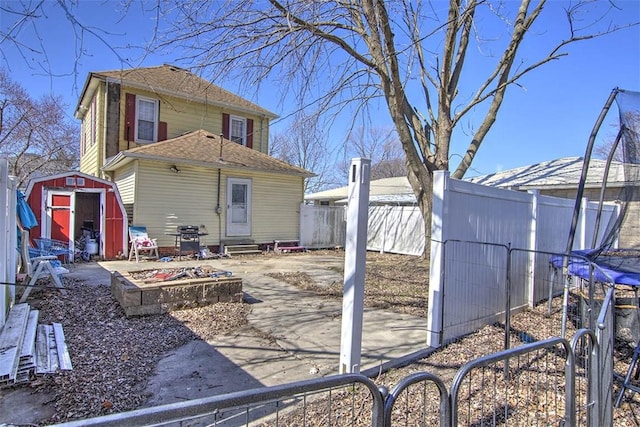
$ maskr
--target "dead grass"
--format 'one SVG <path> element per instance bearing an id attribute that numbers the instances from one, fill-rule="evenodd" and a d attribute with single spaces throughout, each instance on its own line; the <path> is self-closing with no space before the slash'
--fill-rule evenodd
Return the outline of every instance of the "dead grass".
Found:
<path id="1" fill-rule="evenodd" d="M 419 257 L 368 252 L 367 257 L 365 291 L 365 306 L 380 308 L 395 312 L 413 315 L 426 318 L 428 303 L 428 263 Z M 449 386 L 458 370 L 468 362 L 504 349 L 505 329 L 503 323 L 487 326 L 473 333 L 449 343 L 427 357 L 400 368 L 390 370 L 375 379 L 376 384 L 391 388 L 404 378 L 413 373 L 426 371 L 435 374 Z M 512 347 L 522 345 L 524 340 L 541 340 L 559 335 L 562 316 L 562 297 L 554 298 L 550 315 L 546 302 L 513 316 L 509 335 Z M 274 276 L 300 288 L 338 299 L 342 298 L 342 283 L 334 283 L 328 286 L 319 285 L 304 272 L 280 273 Z M 620 408 L 614 409 L 614 426 L 640 426 L 640 395 L 628 393 Z M 427 414 L 431 417 L 438 412 L 436 395 L 429 404 L 412 402 L 415 406 L 406 408 L 405 414 L 407 425 L 417 425 L 419 419 Z M 632 348 L 627 344 L 616 345 L 614 360 L 614 372 L 626 374 L 632 355 Z M 535 394 L 540 393 L 540 383 L 533 383 L 530 387 L 516 382 L 509 385 L 515 396 L 526 401 L 539 402 Z M 532 403 L 530 410 L 525 411 L 527 418 L 541 409 L 535 407 L 539 403 Z M 576 328 L 570 321 L 566 330 L 569 338 L 575 333 Z M 586 381 L 577 381 L 577 390 L 584 392 Z M 562 358 L 555 355 L 554 363 L 562 370 Z M 293 412 L 289 420 L 293 424 L 297 423 L 299 414 Z M 615 384 L 613 394 L 615 400 L 619 391 L 619 384 Z M 508 425 L 525 425 L 517 422 L 512 419 Z M 347 392 L 343 397 L 346 401 L 351 398 Z M 570 308 L 575 309 L 577 302 L 573 301 Z M 483 388 L 478 385 L 473 385 L 477 391 Z M 337 401 L 339 395 L 333 395 L 332 400 Z M 579 415 L 584 418 L 585 414 L 583 409 Z M 307 419 L 315 419 L 307 413 Z M 320 425 L 312 421 L 309 425 Z M 558 409 L 564 410 L 562 404 Z M 495 425 L 488 421 L 488 425 Z"/>
<path id="2" fill-rule="evenodd" d="M 428 306 L 428 263 L 421 257 L 392 254 L 382 254 L 374 252 L 368 252 L 366 261 L 365 292 L 365 303 L 367 307 L 383 309 L 399 313 L 426 318 Z M 343 283 L 335 282 L 327 286 L 318 284 L 305 272 L 271 273 L 269 276 L 285 281 L 301 289 L 311 291 L 321 296 L 330 297 L 341 299 L 343 294 Z M 344 271 L 338 271 L 341 275 Z"/>

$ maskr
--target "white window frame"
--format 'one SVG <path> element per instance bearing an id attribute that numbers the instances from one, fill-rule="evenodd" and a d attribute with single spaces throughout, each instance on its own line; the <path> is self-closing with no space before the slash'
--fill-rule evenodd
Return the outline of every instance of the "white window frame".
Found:
<path id="1" fill-rule="evenodd" d="M 242 145 L 246 146 L 247 136 L 247 119 L 243 117 L 231 115 L 229 119 L 229 140 L 239 143 Z M 234 121 L 242 123 L 242 135 L 234 135 L 233 132 L 234 127 L 233 125 Z M 240 139 L 240 141 L 237 140 Z"/>
<path id="2" fill-rule="evenodd" d="M 252 179 L 248 178 L 240 178 L 228 177 L 227 179 L 226 200 L 227 204 L 226 221 L 226 226 L 225 235 L 229 237 L 238 236 L 251 236 L 252 232 Z M 234 216 L 233 211 L 236 207 L 233 202 L 233 185 L 240 185 L 245 186 L 246 192 L 245 194 L 246 198 L 245 205 L 241 208 L 244 209 L 246 221 L 234 222 Z"/>
<path id="3" fill-rule="evenodd" d="M 158 100 L 141 96 L 136 96 L 135 115 L 135 142 L 144 143 L 148 143 L 157 142 L 158 138 L 158 126 L 159 122 L 158 111 Z M 141 102 L 148 102 L 154 104 L 153 119 L 153 139 L 149 140 L 143 139 L 139 137 L 139 115 L 141 110 L 140 105 Z"/>

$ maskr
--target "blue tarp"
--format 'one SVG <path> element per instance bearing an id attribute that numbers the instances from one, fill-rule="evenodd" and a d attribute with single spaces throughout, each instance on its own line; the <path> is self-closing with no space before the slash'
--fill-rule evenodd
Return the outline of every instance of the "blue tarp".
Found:
<path id="1" fill-rule="evenodd" d="M 21 190 L 17 190 L 17 214 L 21 224 L 24 229 L 30 229 L 38 225 L 36 218 L 32 210 L 26 201 L 26 197 Z"/>

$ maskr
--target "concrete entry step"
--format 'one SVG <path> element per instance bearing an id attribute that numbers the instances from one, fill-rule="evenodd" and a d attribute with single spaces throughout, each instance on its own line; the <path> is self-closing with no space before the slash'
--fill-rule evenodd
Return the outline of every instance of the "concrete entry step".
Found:
<path id="1" fill-rule="evenodd" d="M 261 254 L 262 252 L 257 244 L 239 244 L 235 245 L 224 245 L 224 253 L 229 255 L 250 254 Z"/>

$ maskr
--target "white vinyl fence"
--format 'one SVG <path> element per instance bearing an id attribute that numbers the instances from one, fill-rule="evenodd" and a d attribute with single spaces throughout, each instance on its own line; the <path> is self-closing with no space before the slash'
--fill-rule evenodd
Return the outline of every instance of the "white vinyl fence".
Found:
<path id="1" fill-rule="evenodd" d="M 425 246 L 424 231 L 424 222 L 418 206 L 404 206 L 376 205 L 368 208 L 367 250 L 412 255 L 423 255 Z M 302 204 L 300 212 L 300 244 L 306 247 L 314 249 L 344 246 L 346 225 L 345 216 L 346 206 L 329 206 L 307 205 Z"/>
<path id="2" fill-rule="evenodd" d="M 17 225 L 16 216 L 16 184 L 14 179 L 9 176 L 7 159 L 0 158 L 0 203 L 3 207 L 0 207 L 0 252 L 3 258 L 0 264 L 0 308 L 0 328 L 4 325 L 10 308 L 15 298 L 15 287 L 10 285 L 15 282 L 16 277 L 17 257 L 17 234 L 16 229 Z"/>
<path id="3" fill-rule="evenodd" d="M 342 206 L 327 206 L 305 205 L 304 203 L 300 205 L 300 244 L 305 247 L 314 249 L 327 248 L 333 248 L 339 246 L 344 246 L 345 242 L 346 229 L 345 208 Z"/>
<path id="4" fill-rule="evenodd" d="M 523 193 L 451 179 L 448 172 L 436 172 L 434 182 L 429 291 L 428 345 L 436 346 L 505 318 L 507 269 L 511 280 L 510 307 L 515 310 L 537 303 L 549 295 L 549 255 L 541 252 L 564 254 L 566 247 L 575 201 L 540 195 L 536 192 Z M 598 203 L 583 200 L 573 249 L 590 248 Z M 599 239 L 604 233 L 607 224 L 619 214 L 618 206 L 607 203 L 603 210 Z M 561 282 L 552 289 L 556 293 L 562 289 Z"/>
<path id="5" fill-rule="evenodd" d="M 424 253 L 425 243 L 424 220 L 419 208 L 415 206 L 376 205 L 369 207 L 367 250 L 420 256 Z"/>

